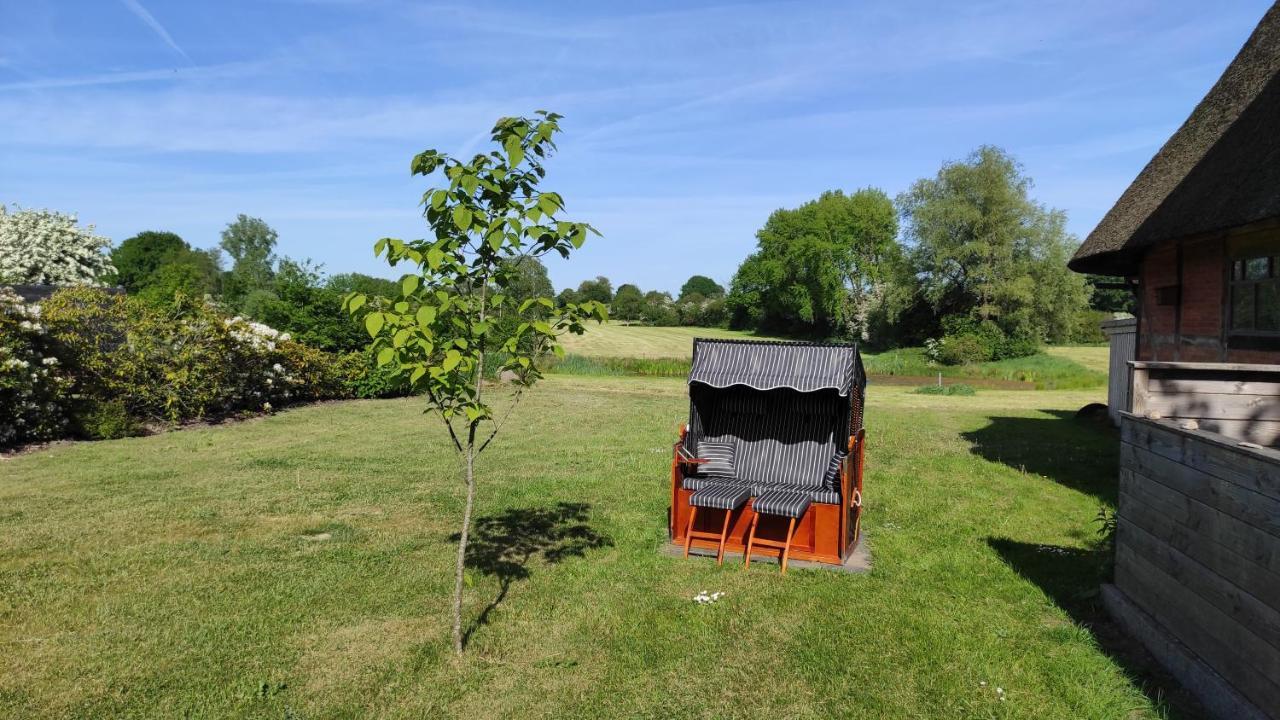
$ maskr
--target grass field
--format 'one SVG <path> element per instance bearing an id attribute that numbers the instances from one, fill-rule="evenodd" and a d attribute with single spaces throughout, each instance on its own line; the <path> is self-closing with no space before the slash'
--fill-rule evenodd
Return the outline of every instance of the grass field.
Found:
<path id="1" fill-rule="evenodd" d="M 516 410 L 509 430 L 482 459 L 477 529 L 468 594 L 469 652 L 460 662 L 450 656 L 447 605 L 462 487 L 441 431 L 423 417 L 415 400 L 345 402 L 300 408 L 263 419 L 119 441 L 59 445 L 0 461 L 0 717 L 500 718 L 510 717 L 793 718 L 1137 718 L 1158 716 L 1160 688 L 1130 674 L 1088 594 L 1098 581 L 1094 515 L 1115 500 L 1117 440 L 1111 431 L 1077 423 L 1069 414 L 1102 391 L 981 391 L 974 397 L 925 396 L 906 388 L 874 387 L 870 395 L 866 529 L 874 570 L 861 576 L 795 569 L 783 578 L 771 567 L 663 557 L 670 443 L 687 409 L 683 383 L 669 379 L 554 377 L 537 387 Z M 690 601 L 701 590 L 727 593 L 713 606 Z"/>
<path id="2" fill-rule="evenodd" d="M 690 358 L 692 353 L 692 341 L 696 337 L 739 339 L 768 339 L 753 333 L 714 328 L 686 327 L 655 327 L 621 324 L 614 321 L 603 325 L 591 324 L 583 336 L 565 336 L 563 344 L 568 354 L 595 357 L 660 358 Z"/>
<path id="3" fill-rule="evenodd" d="M 583 336 L 566 336 L 564 345 L 569 357 L 554 370 L 563 374 L 606 376 L 635 375 L 678 377 L 687 376 L 694 338 L 770 339 L 743 332 L 709 328 L 681 327 L 652 327 L 610 323 L 603 325 L 591 325 Z M 1041 389 L 1080 389 L 1105 386 L 1107 370 L 1107 348 L 1087 346 L 1046 347 L 1046 352 L 1030 357 L 960 366 L 937 366 L 929 363 L 920 347 L 862 354 L 870 375 L 906 377 L 920 379 L 933 377 L 940 373 L 946 378 L 959 379 L 980 384 L 1029 383 Z"/>

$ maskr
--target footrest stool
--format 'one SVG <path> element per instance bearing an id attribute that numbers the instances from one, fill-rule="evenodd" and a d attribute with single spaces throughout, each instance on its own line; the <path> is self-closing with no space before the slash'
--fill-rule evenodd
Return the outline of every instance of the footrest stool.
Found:
<path id="1" fill-rule="evenodd" d="M 691 508 L 683 556 L 688 557 L 691 542 L 694 538 L 718 540 L 717 564 L 722 564 L 726 537 L 733 512 L 744 505 L 750 497 L 750 486 L 731 484 L 714 484 L 704 486 L 691 495 L 689 501 Z M 709 510 L 722 510 L 724 514 L 723 526 L 719 534 L 693 530 L 698 508 Z"/>
<path id="2" fill-rule="evenodd" d="M 749 567 L 753 546 L 758 545 L 782 549 L 781 572 L 785 574 L 788 564 L 790 547 L 798 520 L 802 518 L 812 503 L 811 493 L 803 491 L 772 489 L 757 495 L 754 500 L 752 506 L 755 513 L 750 528 L 745 556 L 744 567 Z M 790 521 L 787 532 L 785 542 L 765 539 L 757 539 L 755 535 L 760 515 L 769 515 L 789 517 Z"/>

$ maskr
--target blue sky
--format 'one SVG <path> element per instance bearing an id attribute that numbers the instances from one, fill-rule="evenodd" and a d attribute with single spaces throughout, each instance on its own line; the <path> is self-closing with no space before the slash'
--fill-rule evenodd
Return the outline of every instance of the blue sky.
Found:
<path id="1" fill-rule="evenodd" d="M 416 204 L 426 184 L 408 176 L 409 158 L 427 147 L 463 154 L 480 150 L 494 118 L 545 108 L 566 114 L 560 153 L 551 163 L 547 186 L 564 194 L 572 217 L 594 223 L 603 233 L 570 261 L 547 262 L 557 289 L 597 275 L 672 291 L 695 271 L 727 283 L 771 210 L 796 205 L 827 189 L 878 186 L 893 195 L 985 142 L 1005 147 L 1024 163 L 1039 201 L 1068 212 L 1070 231 L 1083 238 L 1218 76 L 1270 4 L 1270 0 L 999 2 L 756 2 L 738 4 L 565 2 L 512 4 L 263 0 L 211 3 L 110 0 L 75 2 L 0 0 L 0 202 L 72 211 L 117 242 L 143 229 L 174 230 L 198 248 L 214 246 L 221 228 L 241 212 L 262 217 L 280 232 L 280 254 L 312 258 L 333 273 L 350 270 L 390 275 L 371 255 L 371 243 L 381 236 L 419 237 L 426 231 Z"/>

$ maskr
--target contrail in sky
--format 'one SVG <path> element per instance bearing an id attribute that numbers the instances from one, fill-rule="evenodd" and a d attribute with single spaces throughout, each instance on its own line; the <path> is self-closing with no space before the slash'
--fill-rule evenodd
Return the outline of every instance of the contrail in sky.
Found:
<path id="1" fill-rule="evenodd" d="M 121 0 L 125 7 L 152 29 L 166 44 L 190 63 L 191 59 L 183 49 L 178 45 L 167 31 L 138 0 Z"/>

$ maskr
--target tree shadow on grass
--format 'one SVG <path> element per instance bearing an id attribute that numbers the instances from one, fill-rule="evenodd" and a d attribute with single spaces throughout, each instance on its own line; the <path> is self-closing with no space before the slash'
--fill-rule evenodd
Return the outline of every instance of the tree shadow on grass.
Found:
<path id="1" fill-rule="evenodd" d="M 614 545 L 611 538 L 594 530 L 589 523 L 590 504 L 562 502 L 550 507 L 508 509 L 498 514 L 476 518 L 468 544 L 466 567 L 499 579 L 500 590 L 464 632 L 464 644 L 480 628 L 488 624 L 492 614 L 506 598 L 514 582 L 529 578 L 531 574 L 530 563 L 538 558 L 549 564 L 555 564 L 571 557 L 581 557 L 591 550 Z M 450 538 L 454 543 L 460 539 L 457 533 Z"/>
<path id="2" fill-rule="evenodd" d="M 1059 484 L 1089 494 L 1114 508 L 1118 498 L 1118 467 L 1119 445 L 1118 435 L 1110 425 L 1101 425 L 1095 421 L 1077 418 L 1074 412 L 1058 410 L 1046 410 L 1047 417 L 989 417 L 989 424 L 980 429 L 963 433 L 962 437 L 972 443 L 971 452 L 991 461 L 1001 463 L 1018 470 L 1044 476 Z"/>
<path id="3" fill-rule="evenodd" d="M 986 542 L 1012 570 L 1039 588 L 1078 625 L 1086 629 L 1093 637 L 1100 649 L 1119 665 L 1134 684 L 1158 707 L 1164 706 L 1171 720 L 1188 720 L 1207 717 L 1202 705 L 1156 662 L 1139 642 L 1126 635 L 1107 613 L 1101 602 L 1099 586 L 1106 581 L 1106 560 L 1109 552 L 1103 544 L 1092 550 L 1022 542 L 1000 537 L 987 537 Z"/>

